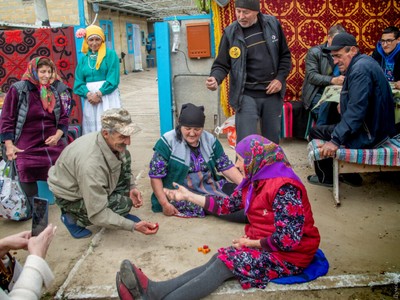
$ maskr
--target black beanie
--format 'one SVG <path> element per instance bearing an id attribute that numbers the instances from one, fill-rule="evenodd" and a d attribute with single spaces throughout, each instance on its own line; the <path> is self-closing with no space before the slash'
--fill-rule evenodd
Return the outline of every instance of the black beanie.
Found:
<path id="1" fill-rule="evenodd" d="M 260 1 L 258 0 L 235 0 L 235 8 L 241 8 L 248 9 L 254 11 L 260 11 Z"/>
<path id="2" fill-rule="evenodd" d="M 204 127 L 205 122 L 204 107 L 205 106 L 195 106 L 195 105 L 191 103 L 186 103 L 188 104 L 183 104 L 181 110 L 179 117 L 179 125 L 189 127 Z"/>

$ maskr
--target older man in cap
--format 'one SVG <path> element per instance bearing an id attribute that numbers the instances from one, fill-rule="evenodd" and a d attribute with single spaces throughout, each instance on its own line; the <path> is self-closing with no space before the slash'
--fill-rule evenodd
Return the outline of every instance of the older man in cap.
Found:
<path id="1" fill-rule="evenodd" d="M 277 19 L 273 16 L 260 13 L 260 0 L 235 0 L 235 11 L 237 20 L 225 28 L 220 44 L 219 53 L 211 69 L 210 77 L 206 81 L 206 87 L 211 90 L 216 90 L 219 85 L 229 73 L 230 77 L 229 98 L 229 103 L 235 111 L 235 119 L 238 142 L 248 135 L 257 133 L 258 122 L 261 121 L 261 134 L 278 145 L 280 135 L 283 98 L 285 93 L 285 82 L 291 67 L 291 55 L 281 26 Z"/>
<path id="2" fill-rule="evenodd" d="M 355 37 L 348 33 L 339 33 L 333 39 L 331 46 L 324 49 L 324 51 L 330 52 L 334 60 L 345 77 L 340 97 L 340 105 L 341 121 L 334 125 L 318 126 L 310 130 L 310 139 L 320 139 L 328 141 L 320 148 L 321 156 L 327 158 L 315 162 L 316 175 L 308 176 L 308 183 L 325 186 L 332 186 L 333 178 L 332 157 L 336 155 L 336 150 L 341 146 L 354 149 L 364 149 L 375 148 L 388 139 L 394 134 L 394 104 L 390 87 L 378 63 L 371 57 L 360 53 Z M 362 177 L 358 174 L 342 174 L 338 179 L 353 186 L 358 186 L 362 185 Z"/>
<path id="3" fill-rule="evenodd" d="M 113 108 L 104 112 L 101 118 L 102 127 L 101 131 L 88 134 L 81 137 L 66 147 L 55 164 L 49 171 L 48 181 L 50 189 L 55 195 L 57 204 L 62 210 L 61 220 L 74 238 L 83 238 L 91 236 L 91 232 L 85 226 L 94 225 L 115 229 L 121 229 L 131 231 L 138 231 L 145 234 L 155 234 L 159 227 L 154 223 L 142 221 L 136 216 L 129 214 L 132 207 L 140 207 L 143 203 L 140 191 L 135 187 L 131 171 L 131 157 L 126 145 L 130 145 L 131 136 L 134 132 L 135 128 L 130 115 L 124 108 Z"/>

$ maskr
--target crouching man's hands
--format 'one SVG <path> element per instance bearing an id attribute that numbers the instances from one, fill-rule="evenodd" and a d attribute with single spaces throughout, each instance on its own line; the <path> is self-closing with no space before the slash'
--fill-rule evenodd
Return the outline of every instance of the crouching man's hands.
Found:
<path id="1" fill-rule="evenodd" d="M 132 201 L 134 207 L 137 208 L 141 207 L 143 204 L 143 198 L 141 192 L 136 188 L 132 188 L 130 191 L 130 198 Z"/>
<path id="2" fill-rule="evenodd" d="M 133 229 L 146 235 L 156 234 L 159 228 L 159 227 L 158 223 L 154 223 L 145 221 L 141 221 L 135 224 Z"/>

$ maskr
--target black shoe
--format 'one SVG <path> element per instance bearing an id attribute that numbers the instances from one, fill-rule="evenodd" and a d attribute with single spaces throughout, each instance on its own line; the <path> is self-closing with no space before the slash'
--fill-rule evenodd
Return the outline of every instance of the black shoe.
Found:
<path id="1" fill-rule="evenodd" d="M 118 272 L 117 271 L 116 278 L 116 285 L 119 298 L 119 299 L 124 300 L 135 300 L 135 299 L 124 284 L 121 279 L 120 273 Z"/>
<path id="2" fill-rule="evenodd" d="M 340 174 L 339 177 L 339 181 L 354 187 L 358 187 L 362 186 L 363 179 L 362 178 L 360 174 L 356 173 L 347 173 L 345 174 Z"/>
<path id="3" fill-rule="evenodd" d="M 140 299 L 141 295 L 136 277 L 133 267 L 130 261 L 128 260 L 123 260 L 120 266 L 119 277 L 120 275 L 120 280 L 127 289 L 134 299 Z"/>
<path id="4" fill-rule="evenodd" d="M 320 182 L 317 175 L 309 175 L 307 178 L 307 179 L 310 184 L 322 186 L 327 187 L 333 187 L 333 183 L 325 182 Z"/>

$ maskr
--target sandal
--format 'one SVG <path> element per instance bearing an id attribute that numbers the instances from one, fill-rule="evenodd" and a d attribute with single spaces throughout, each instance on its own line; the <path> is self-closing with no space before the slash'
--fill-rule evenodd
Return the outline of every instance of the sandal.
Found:
<path id="1" fill-rule="evenodd" d="M 317 175 L 309 175 L 307 178 L 307 180 L 310 184 L 322 186 L 327 187 L 333 187 L 333 183 L 320 182 Z"/>

